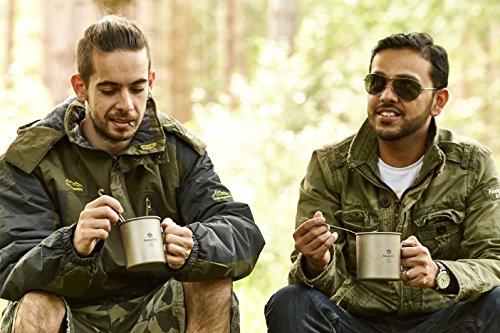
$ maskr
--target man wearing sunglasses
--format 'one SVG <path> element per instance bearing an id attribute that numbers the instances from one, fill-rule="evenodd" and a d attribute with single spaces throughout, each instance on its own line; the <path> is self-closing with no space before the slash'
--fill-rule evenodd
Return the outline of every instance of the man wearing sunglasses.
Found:
<path id="1" fill-rule="evenodd" d="M 438 127 L 435 118 L 441 113 L 449 98 L 447 87 L 449 67 L 446 50 L 434 44 L 430 35 L 422 33 L 399 33 L 380 40 L 373 50 L 368 73 L 364 81 L 367 94 L 367 119 L 355 135 L 315 151 L 300 187 L 296 227 L 294 234 L 295 245 L 289 277 L 290 284 L 273 295 L 266 306 L 265 311 L 269 332 L 497 332 L 500 326 L 500 182 L 490 149 Z M 331 229 L 328 224 L 359 232 L 380 231 L 401 233 L 401 273 L 397 281 L 357 279 L 356 252 L 356 235 L 337 229 Z M 306 222 L 299 217 L 310 217 Z"/>

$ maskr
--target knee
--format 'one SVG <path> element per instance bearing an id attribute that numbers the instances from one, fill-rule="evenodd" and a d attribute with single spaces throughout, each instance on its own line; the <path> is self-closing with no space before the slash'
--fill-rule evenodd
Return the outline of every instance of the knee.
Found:
<path id="1" fill-rule="evenodd" d="M 40 291 L 32 291 L 25 294 L 18 305 L 14 323 L 14 331 L 31 332 L 31 331 L 35 332 L 42 328 L 47 328 L 57 332 L 64 320 L 66 312 L 66 308 L 63 299 L 59 296 L 51 293 Z"/>
<path id="2" fill-rule="evenodd" d="M 18 312 L 24 312 L 28 311 L 34 316 L 38 316 L 42 319 L 46 318 L 47 314 L 65 314 L 66 309 L 65 304 L 63 300 L 60 296 L 50 293 L 42 291 L 32 291 L 25 294 L 22 299 L 19 305 Z"/>
<path id="3" fill-rule="evenodd" d="M 314 299 L 317 297 L 327 297 L 318 290 L 297 284 L 293 284 L 285 287 L 277 291 L 269 300 L 265 306 L 265 313 L 266 317 L 274 316 L 275 315 L 280 317 L 295 316 L 297 315 L 296 311 L 302 311 L 299 309 L 309 308 L 313 308 Z"/>
<path id="4" fill-rule="evenodd" d="M 484 294 L 478 299 L 478 301 L 481 307 L 485 310 L 492 311 L 492 313 L 498 313 L 500 310 L 500 287 L 496 287 Z"/>

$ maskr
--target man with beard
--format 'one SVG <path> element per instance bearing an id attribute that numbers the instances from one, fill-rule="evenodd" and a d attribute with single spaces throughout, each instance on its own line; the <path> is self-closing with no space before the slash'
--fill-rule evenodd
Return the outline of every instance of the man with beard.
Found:
<path id="1" fill-rule="evenodd" d="M 264 310 L 270 332 L 497 332 L 500 323 L 500 182 L 490 150 L 477 143 L 437 127 L 435 117 L 440 114 L 448 101 L 449 93 L 447 89 L 449 67 L 446 51 L 424 33 L 400 33 L 381 39 L 373 50 L 365 86 L 368 93 L 367 104 L 368 118 L 355 135 L 340 142 L 315 150 L 300 188 L 292 265 L 289 274 L 289 285 L 272 296 Z M 339 229 L 331 229 L 328 225 L 346 228 L 354 232 L 396 232 L 401 234 L 400 267 L 394 281 L 358 279 L 357 271 L 356 235 Z"/>
<path id="2" fill-rule="evenodd" d="M 72 76 L 71 83 L 76 95 L 58 106 L 44 119 L 22 127 L 0 162 L 0 296 L 10 301 L 3 315 L 0 332 L 239 332 L 238 302 L 232 290 L 232 281 L 250 274 L 264 245 L 264 241 L 247 204 L 233 201 L 229 191 L 220 181 L 205 150 L 205 145 L 174 119 L 157 111 L 151 93 L 156 73 L 151 69 L 150 48 L 147 38 L 137 24 L 118 16 L 107 16 L 88 27 L 77 45 L 78 74 Z M 146 215 L 160 216 L 165 263 L 146 270 L 128 270 L 118 221 Z"/>

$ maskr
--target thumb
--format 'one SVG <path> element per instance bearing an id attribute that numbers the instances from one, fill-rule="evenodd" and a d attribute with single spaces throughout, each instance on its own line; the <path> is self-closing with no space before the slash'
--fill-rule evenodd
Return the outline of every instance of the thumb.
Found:
<path id="1" fill-rule="evenodd" d="M 323 217 L 323 215 L 321 211 L 317 211 L 314 215 L 315 219 L 317 217 Z"/>

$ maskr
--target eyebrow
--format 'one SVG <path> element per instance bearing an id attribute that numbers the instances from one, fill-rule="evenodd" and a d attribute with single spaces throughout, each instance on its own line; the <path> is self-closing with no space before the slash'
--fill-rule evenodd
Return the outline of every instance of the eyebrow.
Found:
<path id="1" fill-rule="evenodd" d="M 95 85 L 98 87 L 107 86 L 121 86 L 123 85 L 119 83 L 114 81 L 106 80 L 101 82 Z M 141 78 L 131 83 L 130 85 L 136 85 L 146 83 L 148 82 L 148 79 Z"/>

